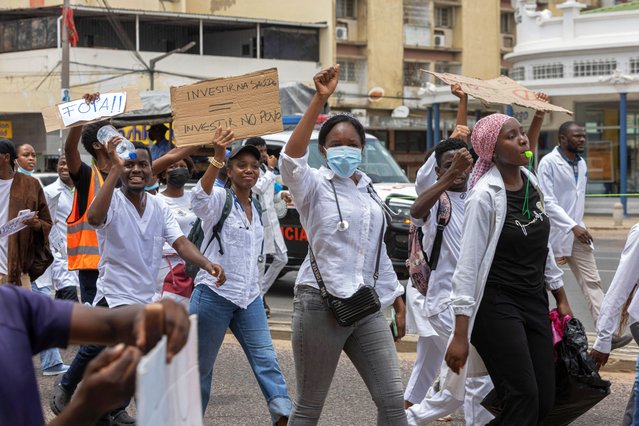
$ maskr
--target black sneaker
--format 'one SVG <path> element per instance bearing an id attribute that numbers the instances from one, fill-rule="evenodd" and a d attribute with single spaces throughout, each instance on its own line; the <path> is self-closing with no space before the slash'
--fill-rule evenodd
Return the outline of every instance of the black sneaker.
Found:
<path id="1" fill-rule="evenodd" d="M 136 422 L 135 418 L 131 417 L 125 410 L 123 410 L 111 416 L 111 426 L 135 426 Z"/>
<path id="2" fill-rule="evenodd" d="M 626 335 L 613 335 L 611 343 L 612 343 L 611 348 L 611 350 L 617 349 L 627 345 L 628 344 L 633 340 L 632 336 L 628 334 L 624 334 Z"/>
<path id="3" fill-rule="evenodd" d="M 53 413 L 57 415 L 64 409 L 69 402 L 72 396 L 72 393 L 63 388 L 59 381 L 55 386 L 52 399 L 50 403 L 50 407 Z"/>

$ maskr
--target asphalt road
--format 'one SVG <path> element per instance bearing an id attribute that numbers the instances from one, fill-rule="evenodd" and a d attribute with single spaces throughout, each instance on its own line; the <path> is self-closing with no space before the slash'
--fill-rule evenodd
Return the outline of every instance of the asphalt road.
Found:
<path id="1" fill-rule="evenodd" d="M 212 395 L 204 420 L 205 426 L 232 425 L 270 425 L 270 419 L 266 405 L 241 348 L 232 336 L 228 336 L 219 354 L 215 369 Z M 376 424 L 376 409 L 364 384 L 355 369 L 345 355 L 341 358 L 319 424 L 337 426 L 363 426 Z M 576 421 L 574 425 L 586 426 L 619 425 L 621 420 L 635 374 L 629 372 L 606 372 L 602 375 L 612 382 L 612 393 L 602 402 Z M 277 340 L 275 344 L 281 367 L 288 383 L 290 396 L 295 396 L 294 365 L 289 341 Z M 39 380 L 45 417 L 48 421 L 54 417 L 48 407 L 55 378 L 39 376 Z M 414 354 L 400 354 L 400 363 L 404 384 L 408 379 L 414 360 Z M 464 425 L 463 415 L 455 412 L 452 422 L 436 422 L 435 425 Z M 73 348 L 63 352 L 64 359 L 70 361 L 74 353 Z M 135 415 L 135 404 L 132 403 L 128 412 Z"/>
<path id="2" fill-rule="evenodd" d="M 605 291 L 609 286 L 619 262 L 620 255 L 624 245 L 626 232 L 610 231 L 599 231 L 594 233 L 595 257 Z M 292 301 L 295 278 L 295 273 L 291 272 L 281 277 L 274 285 L 267 295 L 267 300 L 272 312 L 271 319 L 280 322 L 289 322 L 292 315 Z M 564 269 L 564 284 L 574 315 L 581 320 L 588 332 L 595 332 L 595 325 L 584 298 L 572 272 L 565 265 Z M 552 297 L 550 297 L 552 305 Z"/>
<path id="3" fill-rule="evenodd" d="M 211 401 L 205 416 L 204 425 L 269 425 L 270 421 L 266 405 L 240 346 L 232 336 L 227 336 L 216 363 Z M 363 382 L 350 362 L 344 355 L 340 362 L 319 425 L 376 425 L 376 410 Z M 575 422 L 574 425 L 595 426 L 620 424 L 634 378 L 634 371 L 617 369 L 613 371 L 603 371 L 602 376 L 612 381 L 611 395 Z M 604 287 L 607 288 L 614 274 L 624 242 L 624 233 L 601 233 L 594 235 L 597 261 Z M 267 298 L 272 310 L 271 320 L 282 323 L 289 322 L 292 314 L 292 302 L 294 274 L 290 273 L 277 282 Z M 570 271 L 565 273 L 565 283 L 573 310 L 577 317 L 581 318 L 588 331 L 593 331 L 594 326 L 584 300 Z M 281 367 L 287 380 L 291 396 L 295 396 L 294 365 L 289 341 L 276 340 L 275 344 Z M 45 418 L 52 419 L 48 404 L 55 378 L 39 377 Z M 400 362 L 404 384 L 408 379 L 414 360 L 414 353 L 401 353 Z M 452 422 L 435 424 L 446 425 L 464 425 L 463 416 L 455 412 Z M 64 361 L 70 362 L 74 354 L 74 348 L 63 352 Z M 135 407 L 133 403 L 129 412 L 135 414 Z M 39 357 L 34 357 L 36 369 Z"/>

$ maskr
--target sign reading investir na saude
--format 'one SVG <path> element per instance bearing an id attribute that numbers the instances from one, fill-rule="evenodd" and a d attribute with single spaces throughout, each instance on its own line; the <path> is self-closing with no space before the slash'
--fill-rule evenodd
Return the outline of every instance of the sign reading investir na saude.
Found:
<path id="1" fill-rule="evenodd" d="M 173 128 L 176 146 L 204 145 L 210 143 L 212 135 L 218 127 L 233 129 L 236 140 L 244 138 L 278 132 L 282 130 L 282 116 L 280 108 L 278 69 L 272 68 L 252 73 L 233 77 L 208 80 L 184 86 L 171 88 L 171 106 L 173 117 Z"/>
<path id="2" fill-rule="evenodd" d="M 497 78 L 488 80 L 484 80 L 448 73 L 437 73 L 425 70 L 421 70 L 433 75 L 448 84 L 452 85 L 458 83 L 461 85 L 463 91 L 469 95 L 486 102 L 510 105 L 517 105 L 541 111 L 551 111 L 568 113 L 572 115 L 572 111 L 566 109 L 555 105 L 537 100 L 535 92 L 520 85 L 513 80 L 507 77 L 501 76 Z"/>

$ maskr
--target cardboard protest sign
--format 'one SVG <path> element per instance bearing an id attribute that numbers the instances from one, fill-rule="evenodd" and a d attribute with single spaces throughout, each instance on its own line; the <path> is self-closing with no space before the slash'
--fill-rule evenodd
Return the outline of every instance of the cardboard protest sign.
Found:
<path id="1" fill-rule="evenodd" d="M 233 129 L 236 139 L 265 135 L 283 130 L 281 117 L 278 74 L 275 68 L 269 69 L 239 76 L 202 81 L 194 84 L 171 88 L 171 104 L 175 142 L 177 146 L 203 145 L 210 143 L 213 132 L 219 127 Z"/>
<path id="2" fill-rule="evenodd" d="M 517 105 L 541 111 L 551 111 L 568 113 L 572 115 L 572 111 L 567 110 L 567 109 L 537 100 L 534 92 L 520 85 L 510 78 L 503 76 L 494 79 L 484 80 L 447 73 L 438 73 L 425 70 L 421 70 L 433 75 L 448 84 L 452 85 L 458 83 L 461 85 L 463 91 L 469 95 L 486 102 L 510 105 Z"/>
<path id="3" fill-rule="evenodd" d="M 167 340 L 166 336 L 146 355 L 139 362 L 136 373 L 136 405 L 137 409 L 136 422 L 137 426 L 170 426 L 179 425 L 202 426 L 202 414 L 197 343 L 197 317 L 192 314 L 189 336 L 186 344 L 178 354 L 172 360 L 171 364 L 166 364 Z"/>
<path id="4" fill-rule="evenodd" d="M 45 126 L 47 132 L 90 123 L 95 122 L 108 117 L 112 117 L 123 113 L 143 108 L 142 102 L 140 98 L 138 90 L 134 88 L 128 88 L 125 90 L 117 92 L 101 93 L 100 98 L 96 100 L 94 104 L 88 104 L 82 99 L 51 106 L 43 109 L 42 113 Z"/>

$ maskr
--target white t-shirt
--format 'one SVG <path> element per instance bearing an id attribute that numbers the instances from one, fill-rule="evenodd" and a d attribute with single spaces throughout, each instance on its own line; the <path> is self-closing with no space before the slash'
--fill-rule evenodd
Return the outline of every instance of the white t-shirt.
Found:
<path id="1" fill-rule="evenodd" d="M 182 232 L 187 237 L 197 218 L 191 207 L 191 192 L 189 191 L 184 193 L 182 197 L 168 197 L 160 193 L 156 195 L 170 208 Z M 165 244 L 163 249 L 164 255 L 175 255 L 176 253 L 174 249 L 169 244 Z"/>
<path id="2" fill-rule="evenodd" d="M 0 179 L 0 225 L 4 225 L 9 219 L 9 212 L 10 190 L 14 178 L 6 180 Z M 8 236 L 0 239 L 0 274 L 8 274 Z"/>
<path id="3" fill-rule="evenodd" d="M 156 289 L 156 281 L 161 259 L 163 246 L 166 241 L 171 245 L 183 234 L 170 208 L 159 198 L 146 195 L 146 207 L 141 218 L 135 207 L 125 196 L 121 189 L 114 192 L 104 225 L 97 228 L 100 257 L 98 268 L 97 292 L 94 303 L 105 297 L 110 308 L 122 305 L 151 303 Z"/>

